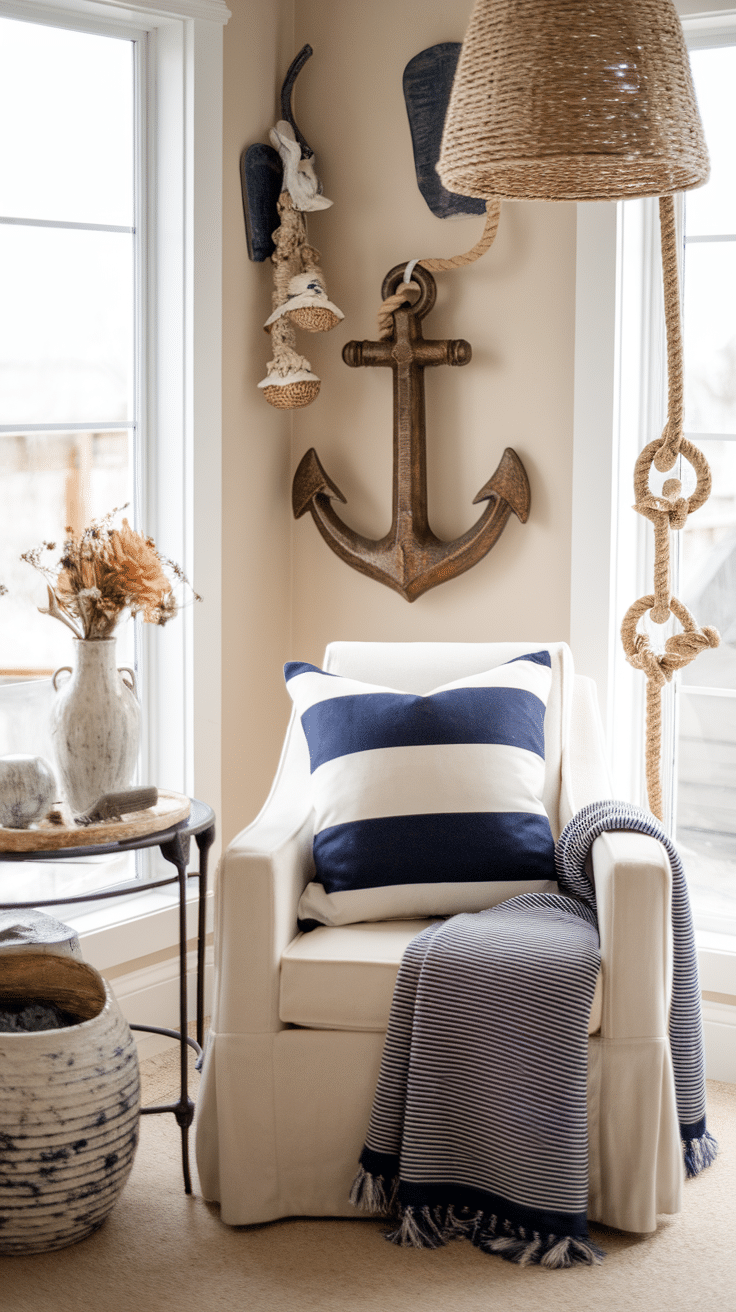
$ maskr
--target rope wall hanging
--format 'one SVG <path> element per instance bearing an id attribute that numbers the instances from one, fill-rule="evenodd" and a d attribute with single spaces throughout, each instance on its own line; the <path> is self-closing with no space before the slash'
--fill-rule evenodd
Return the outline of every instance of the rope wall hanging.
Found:
<path id="1" fill-rule="evenodd" d="M 324 332 L 333 329 L 345 316 L 329 299 L 318 251 L 308 243 L 305 213 L 329 208 L 333 202 L 325 197 L 316 171 L 314 153 L 295 122 L 291 102 L 296 78 L 314 51 L 307 43 L 289 66 L 281 91 L 281 118 L 269 133 L 271 146 L 259 142 L 246 149 L 241 156 L 241 183 L 249 258 L 259 263 L 271 256 L 273 267 L 272 311 L 263 328 L 271 337 L 273 355 L 267 366 L 267 375 L 258 385 L 265 399 L 274 407 L 292 410 L 311 404 L 320 392 L 320 379 L 313 373 L 310 362 L 296 350 L 296 327 L 309 332 Z"/>
<path id="2" fill-rule="evenodd" d="M 683 357 L 674 193 L 702 185 L 708 178 L 709 162 L 680 21 L 671 0 L 544 0 L 478 0 L 471 16 L 451 94 L 438 167 L 440 178 L 448 190 L 488 200 L 590 201 L 659 196 L 667 348 L 668 404 L 664 434 L 644 448 L 635 466 L 635 509 L 653 523 L 655 538 L 655 591 L 632 604 L 621 626 L 626 659 L 647 677 L 646 776 L 650 810 L 663 819 L 661 781 L 661 687 L 705 648 L 718 646 L 719 634 L 711 627 L 700 628 L 684 605 L 670 593 L 670 538 L 708 498 L 712 482 L 704 453 L 683 437 Z M 681 456 L 694 467 L 698 482 L 692 496 L 683 498 L 679 479 L 669 478 L 658 496 L 648 488 L 651 465 L 662 474 L 672 469 Z M 656 624 L 677 618 L 683 631 L 669 638 L 658 651 L 638 625 L 647 613 Z"/>

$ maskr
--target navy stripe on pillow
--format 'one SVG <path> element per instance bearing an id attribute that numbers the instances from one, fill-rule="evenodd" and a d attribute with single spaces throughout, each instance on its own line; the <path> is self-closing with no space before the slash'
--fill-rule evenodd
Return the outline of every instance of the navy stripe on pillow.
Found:
<path id="1" fill-rule="evenodd" d="M 292 661 L 284 664 L 284 676 L 287 686 L 291 679 L 301 674 L 310 672 L 319 674 L 329 678 L 338 678 L 342 677 L 323 670 L 307 662 Z"/>
<path id="2" fill-rule="evenodd" d="M 533 653 L 526 653 L 511 659 L 505 664 L 510 665 L 520 661 L 529 661 L 540 665 L 545 666 L 551 670 L 551 657 L 549 651 L 543 650 Z"/>
<path id="3" fill-rule="evenodd" d="M 425 697 L 399 693 L 381 692 L 327 699 L 316 703 L 302 714 L 302 724 L 309 748 L 312 773 L 324 763 L 337 757 L 380 748 L 472 743 L 499 744 L 527 749 L 544 759 L 544 704 L 536 695 L 522 688 L 454 688 Z"/>
<path id="4" fill-rule="evenodd" d="M 464 813 L 404 815 L 351 822 L 324 829 L 314 837 L 314 857 L 326 893 L 411 884 L 500 882 L 512 880 L 554 880 L 554 844 L 547 816 L 521 812 Z"/>

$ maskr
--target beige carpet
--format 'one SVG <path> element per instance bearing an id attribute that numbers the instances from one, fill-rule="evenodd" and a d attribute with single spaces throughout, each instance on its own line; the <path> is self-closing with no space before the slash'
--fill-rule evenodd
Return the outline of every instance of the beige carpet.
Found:
<path id="1" fill-rule="evenodd" d="M 220 1223 L 217 1209 L 196 1196 L 185 1198 L 181 1182 L 178 1129 L 172 1117 L 144 1117 L 136 1163 L 123 1195 L 102 1229 L 84 1242 L 58 1253 L 26 1258 L 0 1258 L 0 1307 L 17 1312 L 171 1312 L 193 1309 L 199 1312 L 376 1312 L 560 1312 L 666 1312 L 732 1312 L 736 1307 L 736 1266 L 733 1255 L 736 1232 L 736 1086 L 709 1082 L 709 1120 L 722 1148 L 716 1165 L 686 1186 L 683 1213 L 663 1219 L 655 1236 L 636 1237 L 594 1227 L 593 1234 L 608 1255 L 602 1267 L 556 1272 L 516 1267 L 459 1243 L 434 1252 L 399 1249 L 381 1239 L 381 1223 L 358 1220 L 288 1220 L 234 1231 Z M 150 1103 L 176 1093 L 176 1053 L 172 1051 L 144 1062 L 144 1100 Z"/>

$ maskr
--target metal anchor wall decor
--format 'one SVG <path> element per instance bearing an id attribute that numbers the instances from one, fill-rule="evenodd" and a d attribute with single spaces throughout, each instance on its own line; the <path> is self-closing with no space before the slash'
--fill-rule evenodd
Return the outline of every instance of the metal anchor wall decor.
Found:
<path id="1" fill-rule="evenodd" d="M 350 367 L 383 366 L 393 370 L 394 425 L 392 523 L 387 535 L 375 541 L 357 533 L 343 522 L 332 507 L 332 500 L 347 500 L 325 472 L 313 447 L 304 455 L 294 476 L 292 497 L 295 519 L 309 511 L 326 543 L 347 564 L 400 593 L 407 601 L 471 568 L 487 554 L 498 539 L 512 511 L 525 523 L 531 506 L 529 482 L 522 462 L 512 448 L 506 448 L 495 472 L 474 499 L 474 503 L 488 502 L 476 525 L 454 541 L 441 541 L 432 531 L 428 522 L 424 385 L 424 368 L 444 364 L 461 366 L 471 361 L 471 346 L 464 340 L 424 340 L 420 323 L 435 305 L 436 285 L 431 274 L 417 264 L 412 275 L 421 292 L 414 305 L 404 305 L 393 312 L 394 329 L 389 339 L 346 343 L 342 358 Z M 394 267 L 383 281 L 383 300 L 396 291 L 404 275 L 404 264 Z"/>

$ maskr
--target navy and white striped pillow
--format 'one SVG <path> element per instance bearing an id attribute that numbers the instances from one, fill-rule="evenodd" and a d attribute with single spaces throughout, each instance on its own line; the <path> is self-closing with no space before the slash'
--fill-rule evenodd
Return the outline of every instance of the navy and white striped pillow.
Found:
<path id="1" fill-rule="evenodd" d="M 317 875 L 303 893 L 299 907 L 300 928 L 375 920 L 437 916 L 484 909 L 523 891 L 556 891 L 552 832 L 541 798 L 544 782 L 544 716 L 551 683 L 551 661 L 547 650 L 521 656 L 499 667 L 445 685 L 422 697 L 326 673 L 307 663 L 291 662 L 285 666 L 286 685 L 299 713 L 310 752 L 315 818 L 314 856 Z"/>

